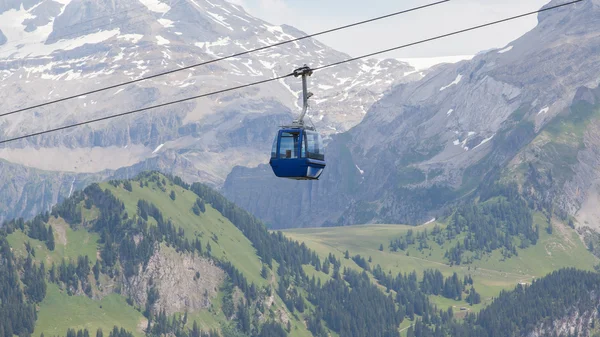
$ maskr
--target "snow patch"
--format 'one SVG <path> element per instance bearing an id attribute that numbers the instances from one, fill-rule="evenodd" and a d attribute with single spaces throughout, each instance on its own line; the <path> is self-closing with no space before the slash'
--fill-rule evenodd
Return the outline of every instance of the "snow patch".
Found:
<path id="1" fill-rule="evenodd" d="M 124 49 L 123 47 L 122 50 L 117 56 L 114 56 L 116 57 L 112 60 L 115 62 L 119 61 L 123 59 L 125 55 L 123 51 Z"/>
<path id="2" fill-rule="evenodd" d="M 427 222 L 426 222 L 422 225 L 427 225 L 432 223 L 436 221 L 436 218 L 435 217 L 433 218 Z"/>
<path id="3" fill-rule="evenodd" d="M 247 22 L 248 23 L 252 23 L 246 19 L 242 17 L 237 15 L 232 15 L 242 20 L 243 21 Z"/>
<path id="4" fill-rule="evenodd" d="M 188 82 L 183 84 L 178 87 L 180 88 L 185 88 L 189 86 L 193 85 L 197 82 L 194 81 L 192 82 Z"/>
<path id="5" fill-rule="evenodd" d="M 241 62 L 250 72 L 251 76 L 261 76 L 264 74 L 260 71 L 258 71 L 252 67 L 252 60 L 247 60 L 247 63 Z"/>
<path id="6" fill-rule="evenodd" d="M 460 145 L 461 141 L 460 143 L 460 140 L 456 139 L 458 140 L 456 140 L 452 143 L 456 146 Z"/>
<path id="7" fill-rule="evenodd" d="M 123 34 L 116 37 L 119 39 L 127 40 L 133 43 L 138 43 L 143 37 L 143 35 L 139 34 Z"/>
<path id="8" fill-rule="evenodd" d="M 276 64 L 274 63 L 270 63 L 265 61 L 259 60 L 262 65 L 268 69 L 274 69 L 274 68 Z"/>
<path id="9" fill-rule="evenodd" d="M 162 18 L 157 20 L 162 26 L 166 28 L 170 28 L 174 27 L 173 23 L 174 23 L 173 21 L 166 19 Z"/>
<path id="10" fill-rule="evenodd" d="M 538 114 L 538 115 L 547 113 L 549 111 L 549 107 L 545 107 L 539 111 Z"/>
<path id="11" fill-rule="evenodd" d="M 507 52 L 513 49 L 513 48 L 512 44 L 511 46 L 509 46 L 503 49 L 498 51 L 499 54 L 502 54 Z"/>
<path id="12" fill-rule="evenodd" d="M 284 32 L 281 26 L 274 26 L 266 25 L 265 23 L 264 27 L 277 38 L 278 41 L 290 40 L 294 40 L 294 37 Z M 295 41 L 292 43 L 294 44 L 296 48 L 300 48 L 300 45 Z M 277 41 L 274 41 L 270 43 L 276 43 Z"/>
<path id="13" fill-rule="evenodd" d="M 171 8 L 170 6 L 158 0 L 138 0 L 151 11 L 158 13 L 167 13 Z"/>
<path id="14" fill-rule="evenodd" d="M 161 144 L 151 153 L 153 154 L 157 153 L 164 145 L 165 144 Z"/>
<path id="15" fill-rule="evenodd" d="M 346 83 L 346 82 L 351 80 L 351 78 L 340 78 L 339 77 L 338 82 L 339 80 L 338 85 L 342 85 Z"/>
<path id="16" fill-rule="evenodd" d="M 72 50 L 87 44 L 96 44 L 112 38 L 120 33 L 120 29 L 115 29 L 107 31 L 101 31 L 78 37 L 72 39 L 60 40 L 51 44 L 45 44 L 47 38 L 53 30 L 53 21 L 44 26 L 39 27 L 34 31 L 29 33 L 24 31 L 24 27 L 20 24 L 14 24 L 33 17 L 23 9 L 18 11 L 12 10 L 0 14 L 0 29 L 8 39 L 8 43 L 0 47 L 0 58 L 8 57 L 21 58 L 24 56 L 34 57 L 35 56 L 47 56 L 57 50 Z M 28 43 L 23 43 L 22 40 L 28 40 Z"/>
<path id="17" fill-rule="evenodd" d="M 448 85 L 441 88 L 440 87 L 440 91 L 444 91 L 444 90 L 449 88 L 454 85 L 457 85 L 462 80 L 462 76 L 460 73 L 455 80 L 453 82 Z"/>
<path id="18" fill-rule="evenodd" d="M 366 65 L 368 64 L 362 64 L 360 67 L 360 69 L 366 73 L 371 73 L 376 75 L 380 73 L 383 69 L 384 68 L 379 67 L 380 62 L 379 62 L 374 66 L 373 67 Z"/>
<path id="19" fill-rule="evenodd" d="M 160 45 L 166 45 L 170 43 L 170 41 L 166 39 L 159 35 L 156 36 L 157 44 Z"/>
<path id="20" fill-rule="evenodd" d="M 450 109 L 447 113 L 448 117 L 449 116 L 454 112 L 454 109 Z"/>
<path id="21" fill-rule="evenodd" d="M 227 46 L 230 42 L 230 38 L 228 37 L 224 37 L 226 38 L 219 38 L 217 41 L 213 42 L 198 42 L 194 45 L 200 48 L 203 48 L 207 49 L 216 46 Z"/>
<path id="22" fill-rule="evenodd" d="M 206 12 L 213 20 L 214 21 L 219 24 L 232 31 L 233 31 L 233 29 L 230 25 L 225 22 L 226 18 L 214 13 L 210 12 L 211 11 L 206 11 Z"/>
<path id="23" fill-rule="evenodd" d="M 474 149 L 476 149 L 481 146 L 493 139 L 493 138 L 495 135 L 495 134 L 490 137 L 485 139 L 478 145 L 473 148 Z"/>
<path id="24" fill-rule="evenodd" d="M 73 180 L 71 184 L 68 196 L 68 198 L 70 198 L 72 194 L 74 186 L 75 180 L 77 178 L 73 178 Z"/>
<path id="25" fill-rule="evenodd" d="M 359 168 L 358 165 L 355 165 L 358 170 L 362 176 L 364 173 L 364 171 Z"/>

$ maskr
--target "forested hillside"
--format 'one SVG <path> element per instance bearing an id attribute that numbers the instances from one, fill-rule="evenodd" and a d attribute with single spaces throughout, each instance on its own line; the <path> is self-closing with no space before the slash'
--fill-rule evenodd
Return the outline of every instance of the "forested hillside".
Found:
<path id="1" fill-rule="evenodd" d="M 580 271 L 575 269 L 563 269 L 535 282 L 530 287 L 517 286 L 516 290 L 501 293 L 499 297 L 488 307 L 484 309 L 477 315 L 468 315 L 462 323 L 453 322 L 433 328 L 419 321 L 409 329 L 408 336 L 415 337 L 454 336 L 501 337 L 534 336 L 553 337 L 600 336 L 600 330 L 596 323 L 600 298 L 598 292 L 600 285 L 600 274 Z"/>
<path id="2" fill-rule="evenodd" d="M 319 244 L 296 232 L 269 232 L 261 222 L 204 184 L 185 184 L 180 178 L 145 172 L 135 179 L 91 185 L 59 205 L 29 221 L 18 219 L 3 223 L 0 244 L 2 259 L 0 317 L 0 332 L 7 337 L 17 335 L 85 337 L 93 335 L 115 337 L 173 335 L 179 337 L 324 336 L 458 336 L 455 331 L 479 332 L 499 324 L 485 315 L 504 319 L 509 316 L 504 303 L 515 300 L 504 292 L 561 267 L 573 265 L 590 270 L 597 261 L 580 242 L 572 241 L 571 252 L 557 247 L 570 244 L 558 236 L 534 229 L 540 216 L 520 212 L 519 199 L 484 199 L 478 207 L 457 210 L 447 223 L 437 223 L 413 229 L 394 225 L 384 232 L 374 227 L 361 234 L 361 227 L 321 229 L 339 232 L 329 244 L 329 234 L 316 232 Z M 583 301 L 590 281 L 586 281 L 572 297 L 553 309 L 551 316 L 531 311 L 514 333 L 537 330 L 546 333 L 548 325 L 569 314 L 568 307 L 581 304 L 581 317 L 591 317 L 590 302 Z M 442 251 L 468 239 L 480 243 L 459 263 L 444 256 Z M 479 223 L 483 219 L 492 219 L 481 239 L 469 223 Z M 528 247 L 506 245 L 516 234 L 533 241 Z M 548 283 L 568 292 L 562 279 Z M 512 234 L 496 237 L 485 233 L 505 230 Z M 497 251 L 515 251 L 511 256 L 497 255 Z M 548 256 L 539 255 L 538 249 L 550 249 Z M 547 302 L 550 298 L 538 291 L 536 296 Z M 596 274 L 588 273 L 581 280 L 593 280 Z M 514 210 L 501 218 L 496 212 Z M 343 228 L 348 236 L 338 235 Z M 531 256 L 543 257 L 536 262 Z M 531 288 L 540 287 L 537 280 Z"/>
<path id="3" fill-rule="evenodd" d="M 2 302 L 3 322 L 10 322 L 10 328 L 3 328 L 5 335 L 82 335 L 110 333 L 116 324 L 118 334 L 196 336 L 200 334 L 231 336 L 326 336 L 332 333 L 342 336 L 397 336 L 402 322 L 426 311 L 438 315 L 423 294 L 408 298 L 393 297 L 380 291 L 365 274 L 341 267 L 340 259 L 332 255 L 323 260 L 305 245 L 291 241 L 280 233 L 271 233 L 257 220 L 206 186 L 199 184 L 188 185 L 178 178 L 165 177 L 157 173 L 149 173 L 132 180 L 93 184 L 54 208 L 30 221 L 14 220 L 5 223 L 2 228 L 3 255 L 7 278 L 3 287 L 10 296 Z M 327 279 L 318 277 L 325 265 L 330 265 Z M 182 265 L 192 271 L 181 271 Z"/>
<path id="4" fill-rule="evenodd" d="M 403 336 L 555 336 L 591 336 L 595 330 L 580 322 L 592 322 L 599 312 L 588 300 L 594 301 L 594 287 L 590 282 L 571 285 L 566 277 L 554 278 L 557 270 L 559 275 L 581 275 L 582 279 L 594 280 L 598 275 L 591 272 L 599 267 L 593 249 L 599 242 L 590 235 L 586 246 L 570 223 L 532 210 L 514 189 L 496 186 L 491 198 L 482 193 L 477 203 L 456 208 L 447 217 L 423 226 L 375 225 L 286 230 L 285 235 L 306 245 L 322 256 L 341 253 L 343 267 L 364 272 L 398 300 L 407 319 L 401 326 Z M 557 306 L 551 310 L 531 305 L 522 314 L 524 318 L 512 329 L 513 304 L 503 298 L 516 287 L 520 289 L 534 283 L 535 299 L 525 299 Z M 540 289 L 540 279 L 544 280 L 543 287 L 555 287 L 551 293 Z M 452 319 L 431 309 L 436 307 L 446 311 Z M 570 310 L 575 304 L 586 308 L 578 311 Z M 504 324 L 511 325 L 511 329 L 500 328 Z M 579 269 L 561 270 L 572 266 Z M 322 270 L 327 270 L 330 266 L 325 264 Z M 544 281 L 549 273 L 551 281 Z M 555 292 L 568 292 L 557 296 Z M 577 291 L 569 292 L 573 286 Z M 573 335 L 576 327 L 579 333 Z"/>
<path id="5" fill-rule="evenodd" d="M 10 271 L 6 289 L 13 289 L 15 301 L 1 301 L 6 314 L 2 316 L 13 323 L 12 330 L 4 330 L 6 335 L 27 334 L 66 335 L 68 328 L 81 329 L 83 334 L 95 333 L 101 327 L 108 334 L 113 324 L 125 326 L 133 335 L 173 333 L 178 336 L 195 336 L 202 332 L 210 335 L 231 331 L 230 335 L 273 336 L 286 335 L 294 328 L 291 335 L 304 336 L 298 319 L 290 316 L 280 299 L 271 292 L 279 281 L 270 270 L 280 263 L 291 267 L 285 276 L 298 274 L 301 263 L 310 264 L 313 258 L 308 250 L 281 237 L 269 234 L 261 224 L 210 189 L 198 184 L 189 186 L 177 178 L 172 179 L 154 173 L 142 175 L 136 180 L 91 185 L 54 208 L 51 213 L 42 214 L 31 221 L 15 220 L 5 223 L 2 228 L 3 258 L 11 262 L 2 265 Z M 94 313 L 116 319 L 91 318 Z M 262 263 L 257 254 L 264 260 L 263 278 L 260 273 Z M 22 301 L 19 307 L 7 305 Z M 39 305 L 39 313 L 33 310 L 35 304 Z M 58 320 L 63 315 L 71 319 Z"/>

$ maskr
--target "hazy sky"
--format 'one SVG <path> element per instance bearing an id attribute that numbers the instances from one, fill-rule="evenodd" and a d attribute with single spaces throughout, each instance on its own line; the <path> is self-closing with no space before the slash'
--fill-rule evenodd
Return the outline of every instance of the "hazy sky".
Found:
<path id="1" fill-rule="evenodd" d="M 319 40 L 334 48 L 354 56 L 411 42 L 519 14 L 539 9 L 550 0 L 453 0 L 438 6 L 399 16 L 320 37 Z M 311 33 L 341 25 L 438 1 L 436 0 L 229 0 L 244 6 L 249 13 L 275 24 L 289 24 L 306 32 Z M 537 22 L 537 15 L 529 17 L 449 38 L 432 42 L 384 55 L 384 57 L 430 57 L 460 55 L 472 55 L 483 50 L 502 47 L 533 28 Z"/>

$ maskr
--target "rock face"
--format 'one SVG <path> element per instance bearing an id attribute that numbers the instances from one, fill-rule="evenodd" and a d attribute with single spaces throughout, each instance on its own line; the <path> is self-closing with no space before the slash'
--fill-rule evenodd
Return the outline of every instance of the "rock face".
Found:
<path id="1" fill-rule="evenodd" d="M 540 337 L 552 335 L 568 335 L 577 332 L 577 336 L 586 337 L 591 337 L 593 332 L 590 328 L 594 326 L 600 315 L 597 310 L 580 311 L 575 309 L 562 319 L 547 323 L 540 324 L 532 331 L 525 336 L 528 337 Z M 600 303 L 597 298 L 597 303 Z"/>
<path id="2" fill-rule="evenodd" d="M 144 0 L 86 1 L 64 0 L 14 0 L 0 2 L 0 95 L 3 113 L 16 109 L 125 81 L 213 59 L 306 35 L 293 27 L 271 25 L 246 13 L 241 7 L 222 0 L 148 1 Z M 268 159 L 272 139 L 279 125 L 290 122 L 299 112 L 301 82 L 294 77 L 278 81 L 88 125 L 0 146 L 0 158 L 15 164 L 48 171 L 93 174 L 125 168 L 131 173 L 136 167 L 147 167 L 159 159 L 174 172 L 185 172 L 189 179 L 221 186 L 230 170 L 237 165 L 255 167 Z M 297 67 L 307 64 L 314 67 L 339 61 L 350 57 L 328 47 L 312 38 L 143 82 L 0 118 L 0 140 L 81 121 L 110 115 L 291 73 Z M 396 84 L 419 79 L 419 74 L 404 75 L 414 69 L 407 64 L 394 60 L 363 60 L 316 72 L 310 80 L 310 89 L 314 94 L 308 118 L 328 136 L 345 131 L 360 122 L 369 108 Z M 25 203 L 16 208 L 28 208 Z M 17 211 L 18 215 L 33 215 Z"/>
<path id="3" fill-rule="evenodd" d="M 225 277 L 224 271 L 217 267 L 210 260 L 188 254 L 181 254 L 176 252 L 171 248 L 161 247 L 150 259 L 146 269 L 140 268 L 139 273 L 127 279 L 122 275 L 122 293 L 131 298 L 140 306 L 145 307 L 148 299 L 148 292 L 153 287 L 158 291 L 159 297 L 152 307 L 154 313 L 166 310 L 167 316 L 178 312 L 195 311 L 210 307 L 211 302 L 216 296 L 219 288 Z"/>
<path id="4" fill-rule="evenodd" d="M 94 181 L 99 179 L 103 179 L 108 176 L 100 174 L 95 175 L 71 173 L 67 172 L 61 173 L 51 172 L 29 168 L 19 165 L 12 164 L 0 159 L 0 224 L 5 220 L 24 215 L 29 216 L 50 210 L 53 205 L 62 200 L 70 196 L 72 192 L 85 187 Z"/>
<path id="5" fill-rule="evenodd" d="M 513 160 L 535 139 L 541 136 L 563 116 L 576 122 L 578 107 L 582 100 L 598 100 L 592 92 L 598 85 L 600 61 L 596 48 L 600 42 L 597 32 L 600 27 L 600 0 L 593 0 L 541 14 L 537 27 L 505 48 L 479 54 L 469 61 L 434 67 L 419 81 L 399 84 L 372 106 L 361 123 L 344 134 L 334 136 L 326 151 L 328 165 L 319 182 L 293 182 L 274 179 L 267 166 L 250 169 L 234 168 L 223 187 L 228 198 L 277 227 L 318 226 L 332 224 L 340 225 L 371 222 L 419 224 L 428 220 L 447 205 L 462 199 L 485 181 L 498 176 L 524 184 L 528 178 L 518 173 L 527 162 Z M 541 160 L 550 162 L 556 171 L 571 153 L 577 154 L 575 159 L 565 164 L 574 172 L 560 181 L 555 179 L 552 187 L 535 190 L 538 199 L 554 203 L 566 212 L 574 214 L 599 190 L 595 183 L 590 187 L 589 182 L 598 180 L 599 174 L 591 169 L 598 160 L 597 148 L 600 144 L 594 131 L 600 122 L 588 117 L 578 130 L 583 132 L 582 147 L 574 147 L 572 152 L 546 152 Z M 594 111 L 594 105 L 588 104 L 589 111 Z M 583 193 L 591 188 L 595 192 Z"/>

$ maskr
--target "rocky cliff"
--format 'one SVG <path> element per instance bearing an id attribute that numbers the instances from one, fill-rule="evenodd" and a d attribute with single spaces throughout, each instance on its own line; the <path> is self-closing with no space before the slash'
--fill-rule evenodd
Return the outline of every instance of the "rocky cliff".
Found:
<path id="1" fill-rule="evenodd" d="M 215 266 L 214 262 L 206 258 L 188 254 L 178 253 L 172 248 L 160 247 L 150 259 L 146 267 L 141 266 L 137 274 L 129 278 L 122 276 L 122 293 L 129 298 L 133 299 L 134 303 L 142 307 L 146 306 L 151 289 L 155 289 L 159 298 L 152 304 L 151 311 L 157 313 L 163 311 L 170 315 L 187 311 L 194 312 L 209 308 L 213 299 L 217 296 L 220 287 L 226 276 L 222 269 Z"/>

